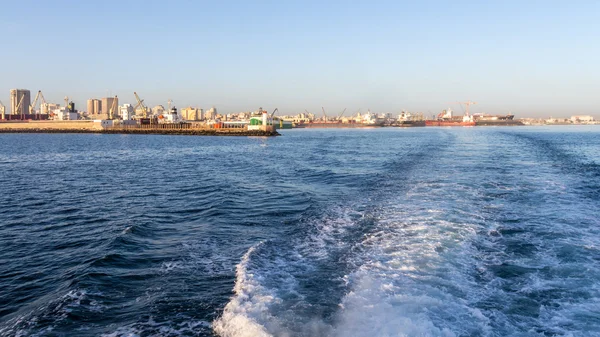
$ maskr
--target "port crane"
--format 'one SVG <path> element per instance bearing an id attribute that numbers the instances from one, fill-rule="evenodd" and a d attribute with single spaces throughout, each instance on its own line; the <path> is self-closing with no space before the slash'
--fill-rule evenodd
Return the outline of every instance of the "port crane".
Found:
<path id="1" fill-rule="evenodd" d="M 324 116 L 324 121 L 326 122 L 328 121 L 328 117 L 324 109 L 324 107 L 322 107 L 322 111 Z"/>
<path id="2" fill-rule="evenodd" d="M 466 111 L 465 114 L 466 116 L 470 116 L 469 111 L 469 107 L 472 105 L 477 104 L 477 102 L 473 102 L 469 100 L 470 101 L 462 102 L 452 102 L 452 104 L 457 104 L 461 105 L 461 109 L 463 103 L 466 107 Z"/>
<path id="3" fill-rule="evenodd" d="M 42 108 L 47 105 L 46 101 L 43 95 L 41 90 L 39 90 L 36 95 L 33 102 L 30 107 L 30 114 L 34 114 L 36 110 L 36 106 L 39 99 L 41 99 L 40 104 L 40 113 L 42 112 Z"/>
<path id="4" fill-rule="evenodd" d="M 134 92 L 134 95 L 137 101 L 137 104 L 135 108 L 134 107 L 134 111 L 138 116 L 138 108 L 142 110 L 143 112 L 141 115 L 142 118 L 146 117 L 147 108 L 146 107 L 143 102 L 140 98 L 136 92 Z"/>
<path id="5" fill-rule="evenodd" d="M 20 109 L 25 95 L 22 95 L 21 98 L 18 103 L 15 109 L 15 111 L 13 111 L 13 114 L 18 114 L 18 113 Z M 21 116 L 23 120 L 23 113 L 21 113 Z"/>
<path id="6" fill-rule="evenodd" d="M 118 104 L 117 106 L 118 98 L 116 94 L 112 102 L 112 104 L 109 110 L 109 119 L 113 119 L 115 118 L 115 114 L 118 110 Z"/>
<path id="7" fill-rule="evenodd" d="M 344 109 L 337 117 L 338 120 L 341 120 L 341 118 L 344 114 L 347 108 L 344 108 Z"/>
<path id="8" fill-rule="evenodd" d="M 275 108 L 273 112 L 270 114 L 269 118 L 271 118 L 272 119 L 274 115 L 278 110 L 278 108 Z"/>

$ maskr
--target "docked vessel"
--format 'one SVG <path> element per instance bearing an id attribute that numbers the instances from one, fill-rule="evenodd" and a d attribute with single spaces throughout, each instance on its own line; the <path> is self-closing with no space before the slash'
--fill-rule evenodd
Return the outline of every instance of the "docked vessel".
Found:
<path id="1" fill-rule="evenodd" d="M 385 122 L 384 118 L 380 117 L 375 114 L 368 111 L 366 114 L 361 117 L 361 121 L 363 125 L 370 126 L 383 126 Z"/>
<path id="2" fill-rule="evenodd" d="M 520 120 L 514 120 L 514 114 L 500 115 L 493 115 L 483 114 L 481 115 L 473 115 L 477 126 L 509 126 L 524 125 Z"/>
<path id="3" fill-rule="evenodd" d="M 513 114 L 501 115 L 478 114 L 474 114 L 473 117 L 474 115 L 475 120 L 479 121 L 480 120 L 496 120 L 500 121 L 505 120 L 511 120 L 515 119 Z"/>
<path id="4" fill-rule="evenodd" d="M 403 110 L 398 117 L 396 121 L 393 126 L 406 127 L 421 127 L 426 126 L 422 114 L 416 116 L 411 114 L 411 113 Z"/>
<path id="5" fill-rule="evenodd" d="M 426 120 L 425 123 L 426 126 L 475 126 L 476 123 L 471 115 L 467 112 L 462 116 L 453 116 L 453 111 L 449 108 L 445 110 L 438 114 L 436 119 L 432 120 Z"/>
<path id="6" fill-rule="evenodd" d="M 408 120 L 404 121 L 400 121 L 396 123 L 397 126 L 402 127 L 422 127 L 426 126 L 426 122 L 425 121 L 415 120 Z"/>

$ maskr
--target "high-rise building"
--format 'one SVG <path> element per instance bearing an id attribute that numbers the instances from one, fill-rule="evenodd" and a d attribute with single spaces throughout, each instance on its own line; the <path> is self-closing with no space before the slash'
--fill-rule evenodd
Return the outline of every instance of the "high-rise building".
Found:
<path id="1" fill-rule="evenodd" d="M 212 108 L 207 111 L 206 110 L 205 119 L 210 120 L 216 119 L 217 117 L 217 109 L 214 107 L 212 107 Z"/>
<path id="2" fill-rule="evenodd" d="M 30 91 L 26 89 L 10 89 L 10 96 L 11 114 L 17 115 L 26 114 L 30 114 L 31 98 Z M 16 109 L 20 101 L 21 104 L 18 110 Z"/>
<path id="3" fill-rule="evenodd" d="M 181 110 L 181 115 L 184 120 L 188 120 L 193 121 L 201 120 L 201 109 L 189 107 L 186 108 L 182 109 Z"/>

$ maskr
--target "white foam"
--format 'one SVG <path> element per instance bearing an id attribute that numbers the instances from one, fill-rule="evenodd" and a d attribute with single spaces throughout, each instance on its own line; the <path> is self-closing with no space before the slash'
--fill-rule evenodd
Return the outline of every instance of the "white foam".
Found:
<path id="1" fill-rule="evenodd" d="M 214 331 L 218 334 L 225 337 L 264 337 L 271 336 L 264 324 L 271 321 L 271 325 L 277 325 L 277 323 L 268 311 L 269 305 L 278 300 L 275 296 L 262 287 L 253 274 L 248 273 L 248 265 L 251 256 L 262 243 L 260 243 L 248 250 L 236 268 L 236 281 L 234 289 L 235 294 L 231 301 L 227 304 L 221 317 L 216 320 L 213 324 Z"/>
<path id="2" fill-rule="evenodd" d="M 294 298 L 298 306 L 308 305 L 297 291 L 298 281 L 293 274 L 299 273 L 309 275 L 313 267 L 313 263 L 328 259 L 332 251 L 348 245 L 346 241 L 341 239 L 355 223 L 353 219 L 362 217 L 361 213 L 353 211 L 349 208 L 336 208 L 330 210 L 329 215 L 308 225 L 310 232 L 305 236 L 299 237 L 287 242 L 289 248 L 284 251 L 269 251 L 266 262 L 261 260 L 261 267 L 257 269 L 251 266 L 253 259 L 260 260 L 255 255 L 265 243 L 259 244 L 249 249 L 236 268 L 236 281 L 233 299 L 226 305 L 222 316 L 213 323 L 214 332 L 222 336 L 283 336 L 294 335 L 300 332 L 311 336 L 328 335 L 331 327 L 320 320 L 307 317 L 299 317 L 293 312 L 295 305 L 284 309 L 273 307 L 288 304 L 276 294 L 281 293 Z M 288 329 L 290 324 L 294 326 L 293 332 Z"/>
<path id="3" fill-rule="evenodd" d="M 488 320 L 480 311 L 471 309 L 462 300 L 442 291 L 431 285 L 433 279 L 431 271 L 443 263 L 436 249 L 444 240 L 435 231 L 445 227 L 421 224 L 410 227 L 397 225 L 400 230 L 389 230 L 368 237 L 360 244 L 371 247 L 361 257 L 363 261 L 358 270 L 347 277 L 350 290 L 342 301 L 334 329 L 334 336 L 442 336 L 446 337 L 455 336 L 454 326 L 442 326 L 436 316 L 454 311 L 457 318 L 477 321 L 472 330 L 485 331 Z M 458 244 L 456 239 L 446 239 L 445 247 L 449 250 L 449 245 Z M 470 231 L 463 231 L 462 235 Z"/>

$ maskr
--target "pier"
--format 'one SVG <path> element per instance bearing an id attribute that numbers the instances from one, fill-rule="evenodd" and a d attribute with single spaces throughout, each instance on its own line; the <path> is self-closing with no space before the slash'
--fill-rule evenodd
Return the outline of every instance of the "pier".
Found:
<path id="1" fill-rule="evenodd" d="M 271 128 L 264 130 L 260 129 L 250 130 L 246 127 L 237 126 L 231 127 L 222 125 L 210 126 L 191 123 L 169 124 L 137 124 L 129 125 L 123 124 L 107 125 L 101 121 L 12 121 L 8 122 L 0 122 L 0 133 L 86 133 L 109 134 L 146 134 L 169 135 L 223 136 L 276 136 L 280 134 Z"/>

